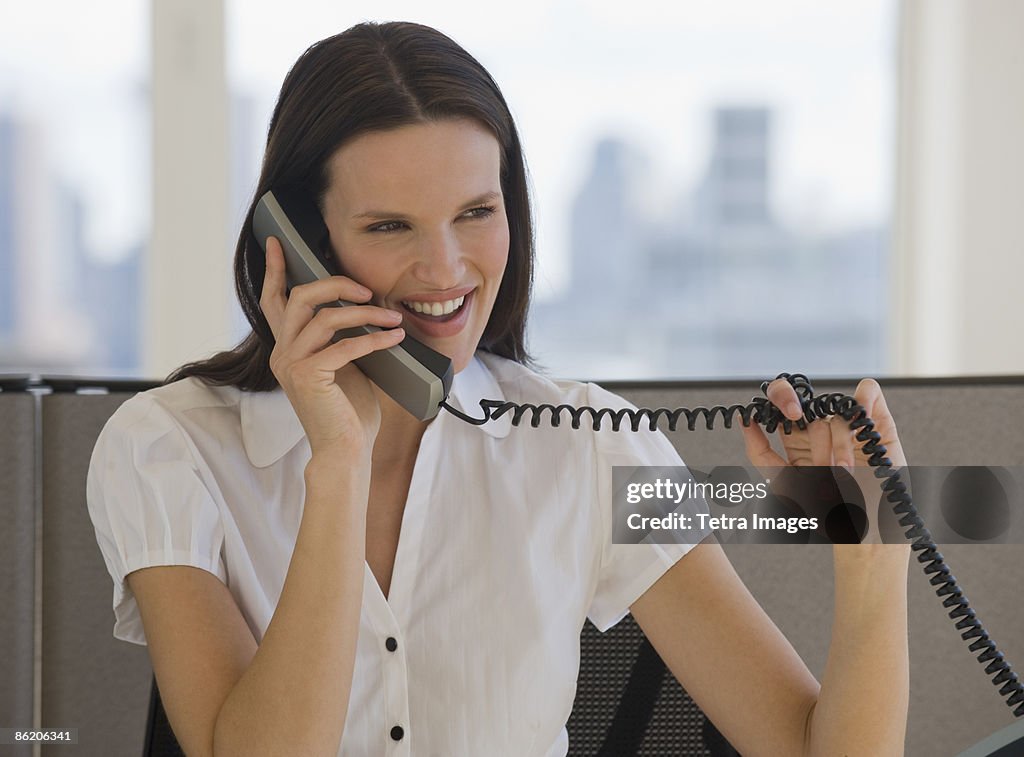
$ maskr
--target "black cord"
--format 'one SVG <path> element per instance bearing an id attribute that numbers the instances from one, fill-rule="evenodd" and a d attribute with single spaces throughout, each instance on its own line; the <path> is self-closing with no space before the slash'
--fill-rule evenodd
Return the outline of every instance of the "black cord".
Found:
<path id="1" fill-rule="evenodd" d="M 745 427 L 754 422 L 762 425 L 769 434 L 780 428 L 787 434 L 795 427 L 806 430 L 807 423 L 837 415 L 841 416 L 856 434 L 876 478 L 884 480 L 881 486 L 901 525 L 909 529 L 904 533 L 936 592 L 964 640 L 973 640 L 968 649 L 980 653 L 977 658 L 996 686 L 1000 685 L 999 694 L 1017 717 L 1024 716 L 1024 687 L 979 621 L 916 509 L 898 472 L 886 456 L 887 450 L 866 411 L 852 396 L 835 393 L 815 397 L 810 382 L 805 375 L 783 373 L 776 377 L 785 379 L 797 390 L 804 416 L 795 422 L 785 418 L 781 411 L 764 397 L 755 397 L 746 405 L 667 409 L 629 408 L 617 410 L 582 406 L 518 403 L 484 399 L 479 401 L 485 417 L 473 418 L 442 401 L 441 406 L 468 423 L 481 425 L 511 413 L 511 423 L 517 427 L 528 413 L 531 427 L 539 427 L 546 413 L 551 427 L 560 427 L 562 413 L 569 414 L 572 428 L 579 429 L 584 415 L 590 415 L 593 430 L 599 430 L 605 418 L 609 419 L 613 431 L 621 431 L 624 420 L 629 419 L 629 431 L 637 432 L 643 423 L 647 430 L 656 431 L 660 420 L 665 419 L 669 430 L 676 431 L 681 418 L 685 417 L 687 430 L 694 431 L 699 418 L 704 418 L 706 429 L 713 430 L 716 417 L 720 415 L 726 429 L 730 428 L 737 413 Z M 760 384 L 764 394 L 770 382 Z"/>

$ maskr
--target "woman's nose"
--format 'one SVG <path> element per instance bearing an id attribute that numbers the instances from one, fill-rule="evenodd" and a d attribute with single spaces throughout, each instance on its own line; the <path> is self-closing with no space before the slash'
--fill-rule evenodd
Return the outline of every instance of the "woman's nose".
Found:
<path id="1" fill-rule="evenodd" d="M 465 270 L 464 256 L 458 240 L 453 233 L 438 232 L 423 239 L 417 252 L 415 271 L 416 277 L 424 283 L 438 289 L 452 289 L 462 283 Z"/>

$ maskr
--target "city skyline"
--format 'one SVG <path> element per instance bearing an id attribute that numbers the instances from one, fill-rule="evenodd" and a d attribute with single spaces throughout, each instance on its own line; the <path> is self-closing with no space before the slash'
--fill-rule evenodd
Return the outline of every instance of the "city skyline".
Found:
<path id="1" fill-rule="evenodd" d="M 531 335 L 537 358 L 555 376 L 604 379 L 762 376 L 786 371 L 830 375 L 880 372 L 885 368 L 885 345 L 881 317 L 887 285 L 885 221 L 826 234 L 789 226 L 773 211 L 773 110 L 763 106 L 718 107 L 712 114 L 715 135 L 704 176 L 677 213 L 657 220 L 639 215 L 632 202 L 627 159 L 629 145 L 613 137 L 595 144 L 590 173 L 578 192 L 572 215 L 572 274 L 569 287 L 560 296 L 536 304 Z"/>
<path id="2" fill-rule="evenodd" d="M 789 348 L 758 337 L 758 319 L 743 315 L 737 304 L 753 302 L 773 287 L 780 290 L 792 275 L 784 265 L 802 259 L 800 270 L 808 274 L 807 260 L 817 260 L 817 279 L 842 272 L 852 257 L 869 263 L 872 279 L 855 291 L 884 287 L 882 265 L 884 223 L 822 236 L 813 231 L 785 229 L 773 210 L 771 109 L 760 105 L 719 108 L 711 114 L 715 134 L 705 173 L 691 192 L 680 179 L 675 211 L 658 217 L 640 215 L 628 166 L 637 149 L 620 136 L 607 136 L 594 143 L 590 175 L 578 186 L 572 209 L 569 285 L 549 299 L 536 298 L 529 340 L 557 375 L 605 378 L 740 375 L 772 361 L 799 354 L 799 345 L 818 345 L 819 365 L 784 366 L 804 370 L 859 371 L 883 368 L 877 316 L 821 319 L 822 308 L 850 297 L 841 286 L 804 294 L 789 311 L 775 307 L 773 315 L 792 337 Z M 18 310 L 20 325 L 12 330 L 11 299 L 0 306 L 0 370 L 65 371 L 138 375 L 143 239 L 112 262 L 90 254 L 83 232 L 83 202 L 71 188 L 59 185 L 31 195 L 53 208 L 48 215 L 37 207 L 27 218 L 57 218 L 48 225 L 50 249 L 12 259 L 19 245 L 0 247 L 0 270 L 19 270 L 32 261 L 29 278 L 59 271 L 42 307 Z M 246 207 L 257 168 L 245 156 L 258 146 L 251 98 L 232 98 L 231 208 Z M 41 179 L 4 171 L 16 180 L 0 184 L 0 240 L 33 237 L 31 229 L 18 232 L 13 183 L 38 186 Z M 15 164 L 13 142 L 19 123 L 0 111 L 0 167 Z M 55 341 L 54 358 L 25 347 L 40 334 Z M 44 286 L 20 276 L 15 291 L 44 291 Z M 236 340 L 249 330 L 236 306 Z M 607 293 L 613 292 L 620 309 L 609 311 Z M 21 172 L 33 170 L 22 154 Z M 801 317 L 814 319 L 817 328 L 807 327 Z M 68 329 L 66 344 L 60 344 L 61 329 Z M 110 308 L 110 302 L 121 302 L 122 311 Z M 727 294 L 740 286 L 743 296 Z M 592 339 L 579 336 L 597 330 Z"/>

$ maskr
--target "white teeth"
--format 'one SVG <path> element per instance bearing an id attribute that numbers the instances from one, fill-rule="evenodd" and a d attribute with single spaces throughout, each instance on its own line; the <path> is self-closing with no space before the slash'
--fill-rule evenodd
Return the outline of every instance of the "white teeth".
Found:
<path id="1" fill-rule="evenodd" d="M 442 302 L 423 302 L 407 301 L 403 302 L 404 305 L 415 312 L 433 316 L 437 316 L 448 315 L 461 307 L 465 300 L 465 296 L 461 296 L 455 299 Z"/>

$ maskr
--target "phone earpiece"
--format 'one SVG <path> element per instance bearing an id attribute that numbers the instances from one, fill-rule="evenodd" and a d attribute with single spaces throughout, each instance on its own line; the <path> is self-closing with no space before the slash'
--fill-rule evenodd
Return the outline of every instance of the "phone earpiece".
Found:
<path id="1" fill-rule="evenodd" d="M 262 246 L 269 235 L 279 239 L 284 251 L 288 288 L 341 274 L 331 248 L 329 231 L 314 202 L 302 192 L 286 188 L 276 188 L 265 193 L 258 202 L 253 214 L 253 231 Z M 406 336 L 400 344 L 385 350 L 377 350 L 354 361 L 362 372 L 405 409 L 420 420 L 428 420 L 435 417 L 450 391 L 454 373 L 450 358 L 433 350 L 410 336 Z M 332 341 L 379 331 L 378 326 L 366 325 L 337 331 Z M 339 300 L 329 306 L 343 307 L 349 304 Z"/>

